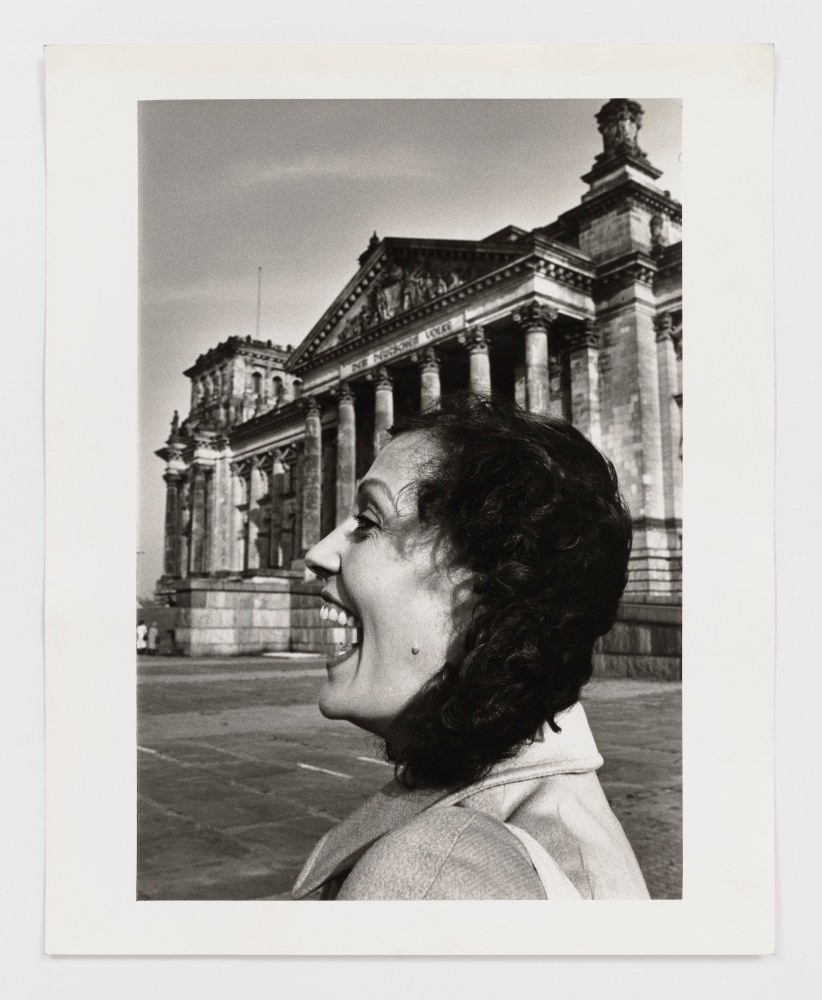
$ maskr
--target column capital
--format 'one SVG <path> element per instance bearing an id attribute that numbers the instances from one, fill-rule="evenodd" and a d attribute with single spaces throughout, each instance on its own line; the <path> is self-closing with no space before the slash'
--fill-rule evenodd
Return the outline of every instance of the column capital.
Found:
<path id="1" fill-rule="evenodd" d="M 428 346 L 421 352 L 416 352 L 411 356 L 413 361 L 418 364 L 420 372 L 429 371 L 439 371 L 440 363 L 434 347 Z"/>
<path id="2" fill-rule="evenodd" d="M 513 315 L 514 322 L 526 329 L 539 328 L 546 330 L 555 323 L 558 317 L 558 312 L 555 308 L 538 301 L 534 300 L 527 303 L 515 311 Z"/>
<path id="3" fill-rule="evenodd" d="M 369 377 L 375 382 L 375 390 L 391 390 L 393 386 L 393 381 L 386 367 L 381 366 L 375 373 L 371 373 Z"/>
<path id="4" fill-rule="evenodd" d="M 313 417 L 319 417 L 321 414 L 321 409 L 318 397 L 312 395 L 313 396 L 304 397 L 302 405 L 306 419 Z"/>
<path id="5" fill-rule="evenodd" d="M 346 404 L 353 404 L 355 400 L 355 396 L 352 390 L 350 383 L 344 382 L 339 385 L 337 392 L 339 405 Z"/>
<path id="6" fill-rule="evenodd" d="M 163 480 L 168 484 L 176 483 L 180 482 L 184 474 L 183 470 L 171 468 L 166 471 L 163 475 Z"/>
<path id="7" fill-rule="evenodd" d="M 566 339 L 570 350 L 574 351 L 582 349 L 594 349 L 598 350 L 601 346 L 601 337 L 595 321 L 587 320 L 583 323 L 568 331 Z"/>
<path id="8" fill-rule="evenodd" d="M 465 332 L 458 335 L 458 341 L 465 346 L 470 354 L 478 353 L 487 354 L 489 346 L 483 326 L 479 325 L 468 328 Z"/>

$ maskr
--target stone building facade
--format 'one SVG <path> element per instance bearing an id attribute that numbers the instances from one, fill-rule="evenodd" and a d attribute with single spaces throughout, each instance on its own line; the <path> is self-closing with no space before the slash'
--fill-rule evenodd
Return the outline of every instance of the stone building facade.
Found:
<path id="1" fill-rule="evenodd" d="M 511 225 L 477 241 L 372 237 L 352 278 L 295 350 L 233 336 L 204 355 L 185 373 L 192 382 L 191 413 L 180 423 L 175 412 L 169 439 L 157 454 L 166 462 L 165 564 L 157 592 L 177 606 L 176 642 L 181 652 L 196 655 L 322 648 L 323 634 L 317 614 L 317 584 L 305 580 L 303 556 L 309 547 L 348 513 L 356 486 L 396 418 L 463 387 L 506 394 L 530 410 L 573 421 L 614 463 L 635 525 L 630 577 L 620 622 L 601 642 L 601 670 L 613 674 L 679 676 L 681 591 L 681 423 L 682 387 L 681 205 L 657 185 L 660 174 L 637 143 L 643 112 L 635 101 L 615 98 L 596 115 L 604 147 L 583 180 L 589 186 L 580 203 L 546 226 L 529 231 Z"/>

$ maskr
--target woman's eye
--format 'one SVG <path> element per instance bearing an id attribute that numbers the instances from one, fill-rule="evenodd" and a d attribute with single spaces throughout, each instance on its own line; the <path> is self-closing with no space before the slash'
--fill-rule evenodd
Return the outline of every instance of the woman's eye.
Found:
<path id="1" fill-rule="evenodd" d="M 367 515 L 358 513 L 352 514 L 357 524 L 356 534 L 360 536 L 366 536 L 379 527 L 378 523 Z"/>

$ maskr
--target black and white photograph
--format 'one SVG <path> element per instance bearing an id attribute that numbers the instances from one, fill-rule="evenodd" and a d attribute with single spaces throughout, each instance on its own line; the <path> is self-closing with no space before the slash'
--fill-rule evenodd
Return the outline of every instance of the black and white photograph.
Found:
<path id="1" fill-rule="evenodd" d="M 138 578 L 136 591 L 137 823 L 136 899 L 143 905 L 170 900 L 680 900 L 683 886 L 682 731 L 683 461 L 683 100 L 620 92 L 582 99 L 394 99 L 144 100 L 137 105 L 139 284 Z"/>
<path id="2" fill-rule="evenodd" d="M 46 413 L 45 952 L 55 956 L 566 956 L 764 955 L 774 951 L 772 138 L 773 52 L 764 45 L 268 45 L 58 46 L 46 51 L 48 206 Z"/>

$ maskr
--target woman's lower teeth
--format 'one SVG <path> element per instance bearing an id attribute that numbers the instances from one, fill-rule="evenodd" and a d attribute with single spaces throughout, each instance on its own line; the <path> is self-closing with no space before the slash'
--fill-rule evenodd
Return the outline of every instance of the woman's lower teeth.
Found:
<path id="1" fill-rule="evenodd" d="M 351 648 L 359 643 L 361 638 L 360 629 L 355 626 L 342 627 L 335 627 L 331 629 L 331 639 L 339 649 Z"/>

